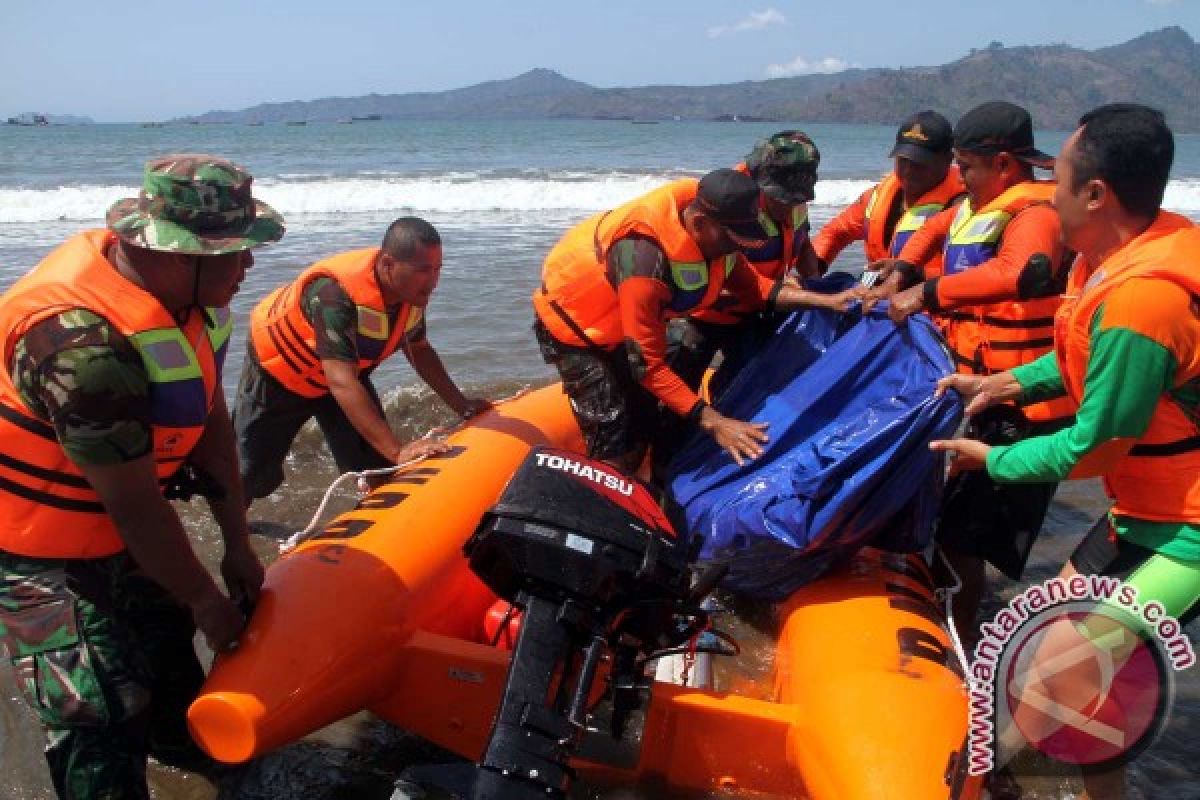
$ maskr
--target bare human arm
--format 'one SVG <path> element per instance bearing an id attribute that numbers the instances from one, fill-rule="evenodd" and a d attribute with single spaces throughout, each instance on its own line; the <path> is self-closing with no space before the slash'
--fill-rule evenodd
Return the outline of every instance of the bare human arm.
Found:
<path id="1" fill-rule="evenodd" d="M 250 546 L 245 501 L 238 466 L 235 438 L 223 393 L 218 390 L 215 394 L 203 434 L 190 454 L 188 461 L 213 479 L 223 492 L 220 497 L 206 497 L 210 510 L 221 532 L 224 548 L 221 570 L 230 598 L 240 605 L 244 602 L 252 607 L 257 601 L 264 576 L 262 564 Z"/>
<path id="2" fill-rule="evenodd" d="M 134 460 L 116 464 L 80 464 L 79 468 L 99 496 L 133 559 L 144 573 L 191 610 L 196 625 L 203 632 L 214 651 L 221 652 L 232 647 L 244 625 L 244 618 L 232 600 L 220 591 L 213 579 L 195 555 L 178 515 L 161 493 L 152 454 L 148 454 Z"/>
<path id="3" fill-rule="evenodd" d="M 466 397 L 449 375 L 440 357 L 427 338 L 423 337 L 406 345 L 405 352 L 413 368 L 422 379 L 455 413 L 464 418 L 468 418 L 491 407 L 491 402 L 484 398 Z"/>
<path id="4" fill-rule="evenodd" d="M 398 464 L 420 457 L 447 451 L 447 444 L 437 440 L 420 440 L 406 444 L 400 442 L 360 381 L 356 367 L 353 363 L 334 359 L 323 359 L 321 363 L 332 395 L 356 431 L 387 460 Z"/>

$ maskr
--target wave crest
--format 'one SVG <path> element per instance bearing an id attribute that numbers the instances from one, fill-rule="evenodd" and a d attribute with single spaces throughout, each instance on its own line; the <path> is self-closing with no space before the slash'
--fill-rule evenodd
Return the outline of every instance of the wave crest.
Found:
<path id="1" fill-rule="evenodd" d="M 374 212 L 477 213 L 500 212 L 515 213 L 550 211 L 589 212 L 611 208 L 686 173 L 588 172 L 563 171 L 533 174 L 456 172 L 427 175 L 372 173 L 343 177 L 295 174 L 257 182 L 255 194 L 285 215 L 370 213 Z M 133 196 L 137 190 L 132 186 L 81 185 L 44 189 L 0 189 L 0 224 L 52 221 L 93 221 L 101 218 L 109 205 L 119 198 Z M 852 202 L 874 182 L 863 179 L 829 179 L 818 182 L 815 207 L 840 208 Z M 1167 188 L 1164 206 L 1184 213 L 1200 211 L 1200 179 L 1173 180 Z"/>

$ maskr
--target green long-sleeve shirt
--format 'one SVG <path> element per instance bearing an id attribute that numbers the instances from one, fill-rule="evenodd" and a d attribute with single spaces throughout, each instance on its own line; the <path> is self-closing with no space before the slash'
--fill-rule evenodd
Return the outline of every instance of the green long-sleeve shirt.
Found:
<path id="1" fill-rule="evenodd" d="M 1047 482 L 1094 476 L 1079 468 L 1084 458 L 1102 444 L 1120 438 L 1135 441 L 1146 432 L 1160 398 L 1167 393 L 1184 408 L 1200 414 L 1200 385 L 1174 386 L 1179 361 L 1169 347 L 1136 329 L 1145 326 L 1130 322 L 1134 314 L 1179 314 L 1180 308 L 1149 309 L 1137 293 L 1139 281 L 1132 281 L 1112 293 L 1098 308 L 1091 322 L 1089 352 L 1082 399 L 1074 424 L 1055 433 L 992 449 L 987 460 L 988 473 L 998 482 Z M 1116 532 L 1138 544 L 1164 554 L 1191 561 L 1200 560 L 1200 526 L 1186 523 L 1154 521 L 1114 514 Z M 1055 356 L 1052 352 L 1031 363 L 1012 370 L 1022 388 L 1022 401 L 1034 401 L 1061 394 L 1065 386 Z M 1189 314 L 1186 295 L 1182 296 L 1184 315 Z"/>

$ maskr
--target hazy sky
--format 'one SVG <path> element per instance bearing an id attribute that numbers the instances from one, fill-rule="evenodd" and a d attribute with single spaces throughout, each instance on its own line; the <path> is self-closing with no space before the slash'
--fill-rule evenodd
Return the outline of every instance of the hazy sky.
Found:
<path id="1" fill-rule="evenodd" d="M 0 0 L 0 117 L 28 111 L 89 115 L 98 121 L 139 121 L 286 100 L 449 89 L 546 67 L 597 86 L 722 83 L 859 67 L 942 64 L 997 39 L 1007 45 L 1062 42 L 1089 49 L 1118 43 L 1145 32 L 1176 24 L 1200 38 L 1200 0 L 1013 0 L 983 3 L 976 0 L 872 0 L 807 2 L 710 0 L 611 0 L 604 2 L 506 0 L 415 3 L 402 0 L 209 0 L 205 2 L 58 0 Z"/>

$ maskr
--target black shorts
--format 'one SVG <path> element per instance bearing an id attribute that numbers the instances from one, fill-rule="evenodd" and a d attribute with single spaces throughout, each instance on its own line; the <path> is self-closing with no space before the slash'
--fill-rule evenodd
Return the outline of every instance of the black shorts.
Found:
<path id="1" fill-rule="evenodd" d="M 656 432 L 660 416 L 658 400 L 639 384 L 632 374 L 626 350 L 623 346 L 610 351 L 566 345 L 553 338 L 540 321 L 534 321 L 534 331 L 544 360 L 559 372 L 574 415 L 583 435 L 590 457 L 622 464 L 632 468 L 641 461 Z"/>
<path id="2" fill-rule="evenodd" d="M 1108 515 L 1104 515 L 1092 528 L 1072 553 L 1069 562 L 1078 573 L 1086 575 L 1099 575 L 1116 577 L 1124 581 L 1150 560 L 1158 555 L 1155 551 L 1121 537 L 1113 530 Z M 1183 626 L 1200 617 L 1200 603 L 1195 603 L 1178 620 Z"/>
<path id="3" fill-rule="evenodd" d="M 957 474 L 947 482 L 937 525 L 936 537 L 945 550 L 962 555 L 975 556 L 989 562 L 1010 579 L 1019 580 L 1057 487 L 1057 483 L 1002 484 L 993 481 L 984 469 Z M 1032 436 L 1045 435 L 1062 428 L 1063 422 L 1041 425 L 1029 423 L 1018 409 L 1011 406 L 995 406 L 977 415 L 968 426 L 965 435 L 992 445 L 1007 445 Z"/>

